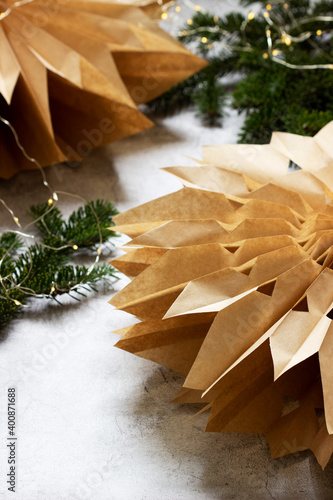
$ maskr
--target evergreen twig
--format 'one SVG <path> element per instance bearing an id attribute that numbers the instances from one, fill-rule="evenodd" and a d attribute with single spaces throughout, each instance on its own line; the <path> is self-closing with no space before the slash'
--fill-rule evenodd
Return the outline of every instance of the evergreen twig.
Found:
<path id="1" fill-rule="evenodd" d="M 231 73 L 243 76 L 236 85 L 232 97 L 232 106 L 240 112 L 245 112 L 245 122 L 240 135 L 240 142 L 264 143 L 269 141 L 273 130 L 286 131 L 304 135 L 312 135 L 319 131 L 324 125 L 333 119 L 333 71 L 329 69 L 291 69 L 276 62 L 267 56 L 266 20 L 261 14 L 250 21 L 241 13 L 233 12 L 223 17 L 218 18 L 212 14 L 199 11 L 192 17 L 192 24 L 186 24 L 180 34 L 179 39 L 209 61 L 210 65 L 149 104 L 149 108 L 154 112 L 169 113 L 186 106 L 195 105 L 200 116 L 210 125 L 218 125 L 224 117 L 226 89 L 221 82 L 221 78 Z M 311 36 L 301 42 L 294 42 L 290 44 L 278 43 L 279 36 L 272 28 L 272 36 L 276 43 L 282 59 L 297 66 L 308 64 L 313 65 L 333 63 L 333 22 L 317 21 L 317 16 L 333 16 L 333 0 L 322 0 L 313 4 L 308 0 L 289 0 L 287 10 L 284 3 L 272 3 L 271 18 L 278 19 L 279 25 L 293 37 L 299 36 L 301 32 L 310 32 Z M 219 54 L 209 49 L 215 42 L 220 42 L 222 48 Z M 243 4 L 248 6 L 252 4 L 252 0 L 243 0 Z M 267 2 L 262 0 L 261 4 L 265 7 Z"/>
<path id="2" fill-rule="evenodd" d="M 110 278 L 116 277 L 114 268 L 107 264 L 89 267 L 70 264 L 70 260 L 77 252 L 74 248 L 95 250 L 101 236 L 102 242 L 107 242 L 110 237 L 118 235 L 109 229 L 114 225 L 112 218 L 117 212 L 114 206 L 109 202 L 99 200 L 87 204 L 71 214 L 66 223 L 59 209 L 55 206 L 49 207 L 47 203 L 35 205 L 30 208 L 30 214 L 35 220 L 35 226 L 39 229 L 41 236 L 41 241 L 23 250 L 24 245 L 22 239 L 12 232 L 5 232 L 0 237 L 0 329 L 4 327 L 10 320 L 16 317 L 29 297 L 43 297 L 59 302 L 59 296 L 66 294 L 77 300 L 84 295 L 83 291 L 96 290 L 93 285 L 102 280 L 109 282 Z"/>

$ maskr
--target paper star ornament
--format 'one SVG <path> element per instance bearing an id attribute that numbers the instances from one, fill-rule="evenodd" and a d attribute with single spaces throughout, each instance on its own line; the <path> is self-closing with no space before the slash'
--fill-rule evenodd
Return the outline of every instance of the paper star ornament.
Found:
<path id="1" fill-rule="evenodd" d="M 66 160 L 77 161 L 88 155 L 94 147 L 139 132 L 153 125 L 138 109 L 136 104 L 142 104 L 162 93 L 173 85 L 204 67 L 207 63 L 194 55 L 162 30 L 145 12 L 153 7 L 153 2 L 137 2 L 133 5 L 116 2 L 109 2 L 64 0 L 52 2 L 48 0 L 26 0 L 18 2 L 0 0 L 0 115 L 9 121 L 17 131 L 20 140 L 27 153 L 44 165 Z M 35 168 L 32 163 L 25 159 L 15 143 L 12 132 L 0 122 L 0 177 L 8 178 L 20 169 Z"/>
<path id="2" fill-rule="evenodd" d="M 140 318 L 141 322 L 120 331 L 122 338 L 116 345 L 120 348 L 178 371 L 186 376 L 183 387 L 173 401 L 181 403 L 204 402 L 209 413 L 207 430 L 217 432 L 249 432 L 266 434 L 273 458 L 310 448 L 324 468 L 333 453 L 333 268 L 333 121 L 312 138 L 283 133 L 274 133 L 270 145 L 231 145 L 203 147 L 203 161 L 192 167 L 174 167 L 165 169 L 183 181 L 185 188 L 116 216 L 117 230 L 130 236 L 133 240 L 125 246 L 126 254 L 113 262 L 114 266 L 134 280 L 111 300 L 111 304 Z M 291 162 L 300 168 L 293 171 L 289 169 Z"/>

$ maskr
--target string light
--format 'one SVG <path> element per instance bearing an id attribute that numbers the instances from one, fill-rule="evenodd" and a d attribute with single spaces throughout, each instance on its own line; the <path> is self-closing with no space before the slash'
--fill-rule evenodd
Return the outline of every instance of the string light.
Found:
<path id="1" fill-rule="evenodd" d="M 59 199 L 58 194 L 67 195 L 82 200 L 85 204 L 89 203 L 83 197 L 74 194 L 61 191 L 56 192 L 50 185 L 47 180 L 45 172 L 38 161 L 34 158 L 30 157 L 21 143 L 15 129 L 9 121 L 0 116 L 0 121 L 10 129 L 13 134 L 16 144 L 26 159 L 35 164 L 39 170 L 42 176 L 42 182 L 52 195 L 48 200 L 49 209 L 40 217 L 28 224 L 23 229 L 18 218 L 4 200 L 0 199 L 0 202 L 10 214 L 14 222 L 21 230 L 12 232 L 22 237 L 26 243 L 27 251 L 30 257 L 30 266 L 25 276 L 19 284 L 15 283 L 10 275 L 5 277 L 0 276 L 0 284 L 4 292 L 5 296 L 0 296 L 0 299 L 5 299 L 13 301 L 17 306 L 26 307 L 30 307 L 23 304 L 19 301 L 9 296 L 8 290 L 15 289 L 26 295 L 33 296 L 37 298 L 42 298 L 50 295 L 37 294 L 31 289 L 24 287 L 24 281 L 26 281 L 32 272 L 32 255 L 28 244 L 27 243 L 27 238 L 35 240 L 35 235 L 24 232 L 27 228 L 33 225 L 54 209 L 54 203 Z M 103 241 L 100 223 L 98 216 L 92 205 L 89 205 L 96 219 L 99 237 L 99 246 L 96 252 L 96 257 L 94 262 L 87 271 L 88 276 L 99 261 L 101 252 L 101 247 Z M 60 251 L 71 247 L 68 244 L 60 247 L 52 247 L 39 241 L 39 245 L 54 251 Z M 13 247 L 14 243 L 4 254 L 0 260 L 0 269 L 4 260 L 10 253 Z M 66 291 L 73 291 L 80 287 L 83 280 Z M 51 295 L 56 291 L 55 283 L 51 288 Z M 72 247 L 74 250 L 78 250 L 78 246 L 75 243 Z M 9 285 L 9 288 L 6 287 L 6 281 Z"/>
<path id="2" fill-rule="evenodd" d="M 23 146 L 20 141 L 18 135 L 16 131 L 12 125 L 8 120 L 4 118 L 0 115 L 0 121 L 6 125 L 11 131 L 14 137 L 16 143 L 19 148 L 26 159 L 35 165 L 39 170 L 42 176 L 44 186 L 48 189 L 52 196 L 53 194 L 54 196 L 54 190 L 52 190 L 46 178 L 46 176 L 44 170 L 38 161 L 34 158 L 29 155 L 28 154 Z"/>
<path id="3" fill-rule="evenodd" d="M 311 22 L 319 22 L 317 21 L 324 22 L 333 22 L 333 16 L 314 16 L 316 17 L 311 17 L 307 19 L 300 20 L 298 23 L 299 24 L 307 24 Z"/>
<path id="4" fill-rule="evenodd" d="M 291 37 L 285 34 L 285 33 L 282 35 L 282 39 L 283 43 L 284 43 L 288 46 L 292 45 L 291 44 Z"/>
<path id="5" fill-rule="evenodd" d="M 303 69 L 307 70 L 320 69 L 328 69 L 332 70 L 333 68 L 333 64 L 326 64 L 306 65 L 298 65 L 289 63 L 281 59 L 276 57 L 272 57 L 272 60 L 291 69 Z"/>
<path id="6" fill-rule="evenodd" d="M 201 27 L 189 30 L 185 30 L 181 33 L 184 35 L 189 34 L 189 35 L 198 33 L 202 32 L 217 33 L 225 34 L 225 35 L 229 34 L 228 31 L 222 29 L 217 26 L 213 27 Z"/>
<path id="7" fill-rule="evenodd" d="M 281 18 L 274 13 L 274 5 L 267 2 L 265 11 L 261 14 L 271 29 L 266 29 L 267 51 L 263 53 L 263 58 L 266 59 L 270 58 L 272 61 L 285 66 L 291 69 L 302 69 L 306 70 L 321 69 L 333 69 L 333 62 L 318 64 L 296 64 L 288 63 L 285 59 L 285 55 L 276 46 L 282 43 L 288 47 L 295 43 L 301 43 L 315 35 L 320 36 L 323 32 L 321 28 L 313 32 L 307 31 L 299 34 L 298 36 L 293 36 L 283 30 Z M 215 26 L 199 27 L 188 30 L 184 30 L 179 34 L 184 36 L 189 35 L 200 34 L 200 32 L 207 32 L 225 35 L 230 37 L 230 44 L 227 40 L 222 40 L 224 49 L 235 51 L 251 52 L 253 49 L 250 44 L 246 44 L 246 28 L 248 23 L 256 17 L 255 11 L 250 11 L 241 26 L 240 30 L 242 33 L 245 45 L 237 46 L 234 42 L 234 35 L 218 26 L 219 18 L 216 14 L 213 19 L 216 24 Z M 296 20 L 291 10 L 288 2 L 283 3 L 279 0 L 276 0 L 275 4 L 281 4 L 284 9 L 288 11 L 291 22 L 289 29 L 301 31 L 301 25 L 316 22 L 333 22 L 333 16 L 320 15 Z M 204 44 L 208 43 L 207 47 L 210 51 L 218 42 L 217 40 L 211 43 L 206 36 L 202 36 L 200 41 Z M 184 0 L 185 4 L 193 8 L 197 12 L 204 10 L 188 0 Z M 191 27 L 193 23 L 192 19 L 188 19 L 187 24 Z M 272 38 L 272 29 L 277 36 Z M 315 44 L 314 39 L 309 42 Z M 284 56 L 280 57 L 281 53 Z"/>
<path id="8" fill-rule="evenodd" d="M 163 12 L 161 15 L 161 18 L 164 20 L 168 19 L 168 13 L 167 12 Z"/>

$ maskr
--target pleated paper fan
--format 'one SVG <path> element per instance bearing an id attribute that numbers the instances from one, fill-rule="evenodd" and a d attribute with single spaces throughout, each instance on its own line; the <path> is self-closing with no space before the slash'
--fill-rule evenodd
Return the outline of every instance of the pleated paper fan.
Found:
<path id="1" fill-rule="evenodd" d="M 185 374 L 184 386 L 173 401 L 180 403 L 204 402 L 209 413 L 207 431 L 261 433 L 266 434 L 273 458 L 311 448 L 322 467 L 326 466 L 333 452 L 333 324 L 333 121 L 312 138 L 283 133 L 274 133 L 270 145 L 231 145 L 204 147 L 203 161 L 192 167 L 173 167 L 166 170 L 181 179 L 185 186 L 182 190 L 137 207 L 116 217 L 117 230 L 130 236 L 133 240 L 124 247 L 126 254 L 112 262 L 114 266 L 134 280 L 111 300 L 111 304 L 138 317 L 141 322 L 117 332 L 123 336 L 116 346 Z M 290 172 L 290 161 L 301 168 Z"/>
<path id="2" fill-rule="evenodd" d="M 156 97 L 176 83 L 207 65 L 158 27 L 157 21 L 151 19 L 143 10 L 154 7 L 153 2 L 142 1 L 143 9 L 137 6 L 142 2 L 135 2 L 134 6 L 127 3 L 65 0 L 58 1 L 40 0 L 17 2 L 0 0 L 0 115 L 9 120 L 16 130 L 23 145 L 29 154 L 44 165 L 66 160 L 77 161 L 89 154 L 94 147 L 136 133 L 152 126 L 151 122 L 139 112 L 136 106 Z M 15 144 L 11 132 L 4 124 L 0 124 L 0 149 L 1 161 L 0 176 L 8 178 L 20 169 L 33 168 L 33 164 L 25 160 Z"/>

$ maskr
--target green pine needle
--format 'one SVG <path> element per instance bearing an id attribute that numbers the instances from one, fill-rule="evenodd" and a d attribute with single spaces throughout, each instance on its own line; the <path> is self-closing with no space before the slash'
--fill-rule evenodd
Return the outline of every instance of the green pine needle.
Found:
<path id="1" fill-rule="evenodd" d="M 239 137 L 240 142 L 264 143 L 269 142 L 273 130 L 284 131 L 305 135 L 313 135 L 332 119 L 333 107 L 333 71 L 329 69 L 317 69 L 311 70 L 291 69 L 263 57 L 267 49 L 266 29 L 268 24 L 262 14 L 249 21 L 242 13 L 232 12 L 221 18 L 209 13 L 199 11 L 192 17 L 192 24 L 185 24 L 178 39 L 209 61 L 209 66 L 172 89 L 148 105 L 151 111 L 168 114 L 187 106 L 195 106 L 204 122 L 210 125 L 220 124 L 225 114 L 225 106 L 227 91 L 221 82 L 221 78 L 228 74 L 242 75 L 241 81 L 236 85 L 232 94 L 232 106 L 240 112 L 245 112 L 245 121 Z M 299 43 L 293 42 L 289 47 L 281 42 L 278 46 L 280 56 L 290 63 L 297 65 L 333 64 L 333 23 L 312 19 L 317 16 L 333 16 L 333 0 L 324 0 L 312 3 L 308 0 L 288 0 L 289 9 L 285 9 L 283 3 L 272 3 L 271 15 L 293 37 L 299 36 L 301 31 L 312 33 L 310 37 Z M 212 57 L 209 48 L 214 42 L 223 42 L 224 50 Z M 281 35 L 273 27 L 270 32 L 274 43 Z M 241 2 L 249 8 L 254 2 L 247 0 Z M 301 29 L 293 20 L 302 20 Z M 267 0 L 260 2 L 265 9 Z M 317 35 L 317 30 L 321 30 L 322 34 Z M 204 44 L 203 37 L 207 39 Z"/>
<path id="2" fill-rule="evenodd" d="M 95 250 L 101 239 L 104 243 L 118 235 L 110 229 L 114 224 L 112 218 L 118 213 L 114 206 L 109 202 L 99 200 L 87 204 L 72 213 L 66 222 L 57 206 L 49 207 L 47 203 L 35 205 L 30 208 L 30 215 L 36 220 L 35 225 L 39 230 L 41 235 L 41 242 L 30 246 L 23 251 L 23 242 L 15 233 L 5 232 L 0 237 L 0 275 L 2 279 L 0 283 L 0 329 L 4 327 L 10 320 L 16 317 L 29 297 L 36 296 L 44 296 L 59 303 L 59 295 L 68 294 L 77 301 L 84 295 L 84 291 L 96 290 L 94 285 L 101 281 L 105 281 L 109 283 L 111 278 L 116 278 L 115 269 L 108 264 L 103 264 L 89 268 L 85 266 L 72 265 L 69 261 L 75 257 L 82 249 Z M 78 250 L 73 249 L 74 244 L 78 246 Z"/>

